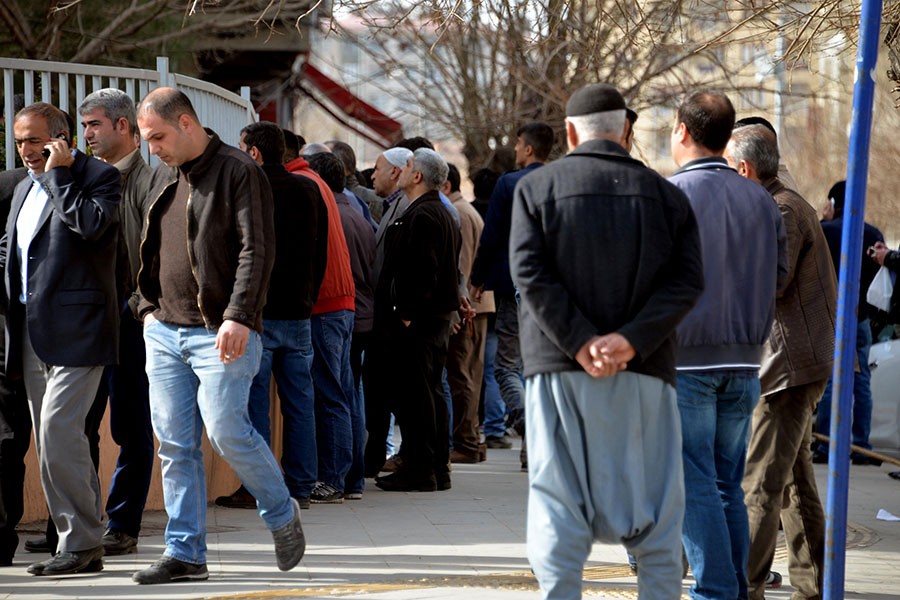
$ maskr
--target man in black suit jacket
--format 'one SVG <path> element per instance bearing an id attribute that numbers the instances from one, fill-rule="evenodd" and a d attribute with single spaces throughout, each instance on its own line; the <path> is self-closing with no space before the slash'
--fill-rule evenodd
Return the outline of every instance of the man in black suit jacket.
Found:
<path id="1" fill-rule="evenodd" d="M 116 168 L 69 149 L 66 114 L 49 104 L 36 103 L 22 109 L 15 117 L 14 132 L 17 149 L 30 175 L 16 187 L 10 209 L 5 240 L 4 287 L 6 294 L 6 367 L 9 377 L 23 377 L 30 404 L 43 487 L 49 510 L 59 532 L 58 555 L 48 560 L 31 565 L 27 571 L 35 575 L 57 575 L 102 569 L 100 496 L 99 481 L 91 460 L 84 424 L 105 366 L 116 362 L 118 350 L 118 305 L 116 279 L 120 177 Z"/>

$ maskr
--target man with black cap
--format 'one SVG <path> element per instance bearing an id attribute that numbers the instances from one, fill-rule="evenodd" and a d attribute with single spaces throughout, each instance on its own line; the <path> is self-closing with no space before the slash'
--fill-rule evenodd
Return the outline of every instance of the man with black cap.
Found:
<path id="1" fill-rule="evenodd" d="M 879 269 L 878 263 L 869 256 L 865 256 L 867 249 L 873 248 L 877 242 L 885 242 L 882 232 L 869 223 L 864 223 L 859 288 L 856 348 L 858 364 L 858 370 L 854 371 L 852 423 L 852 444 L 871 450 L 869 440 L 873 402 L 870 383 L 871 376 L 868 359 L 873 337 L 869 317 L 876 312 L 866 301 L 867 291 Z M 820 223 L 831 254 L 836 275 L 840 272 L 841 249 L 846 181 L 842 180 L 835 183 L 828 193 L 828 203 L 832 208 L 832 218 L 824 220 Z M 817 408 L 816 430 L 825 435 L 830 435 L 830 418 L 832 381 L 830 377 L 822 399 Z M 813 463 L 828 463 L 828 443 L 819 442 L 813 455 Z M 874 464 L 880 465 L 881 461 L 861 455 L 853 455 L 853 463 L 861 465 Z"/>
<path id="2" fill-rule="evenodd" d="M 515 191 L 510 244 L 511 277 L 521 293 L 520 330 L 526 387 L 525 397 L 529 459 L 528 556 L 545 598 L 581 598 L 582 569 L 594 540 L 621 543 L 637 558 L 640 598 L 681 598 L 681 527 L 684 504 L 680 429 L 675 390 L 675 327 L 692 306 L 703 288 L 699 235 L 691 207 L 683 193 L 625 152 L 626 106 L 619 92 L 606 84 L 592 84 L 577 90 L 566 106 L 569 155 L 522 178 Z"/>

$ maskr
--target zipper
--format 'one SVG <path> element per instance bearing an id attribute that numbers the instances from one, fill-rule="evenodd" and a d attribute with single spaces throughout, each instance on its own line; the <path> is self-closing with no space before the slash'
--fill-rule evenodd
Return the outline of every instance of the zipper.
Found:
<path id="1" fill-rule="evenodd" d="M 190 177 L 186 176 L 189 184 L 189 195 L 186 204 L 186 234 L 187 254 L 192 275 L 198 288 L 197 299 L 197 306 L 204 321 L 207 330 L 212 331 L 210 324 L 202 308 L 200 300 L 200 287 L 193 258 L 190 240 L 190 216 L 193 192 L 193 187 L 190 183 Z"/>

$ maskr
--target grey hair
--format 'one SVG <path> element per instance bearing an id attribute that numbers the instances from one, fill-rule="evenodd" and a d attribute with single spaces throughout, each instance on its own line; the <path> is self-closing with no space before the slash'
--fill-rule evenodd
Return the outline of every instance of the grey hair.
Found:
<path id="1" fill-rule="evenodd" d="M 566 117 L 566 121 L 572 124 L 578 136 L 580 142 L 614 136 L 621 136 L 624 130 L 626 115 L 625 108 L 582 115 Z"/>
<path id="2" fill-rule="evenodd" d="M 779 154 L 776 139 L 770 130 L 763 125 L 758 124 L 741 127 L 733 131 L 727 147 L 733 161 L 737 166 L 742 160 L 753 165 L 760 180 L 765 181 L 778 176 Z"/>
<path id="3" fill-rule="evenodd" d="M 413 160 L 413 166 L 414 170 L 422 174 L 423 184 L 430 190 L 436 190 L 440 188 L 448 178 L 449 170 L 447 162 L 436 151 L 425 148 L 420 148 L 414 151 Z"/>
<path id="4" fill-rule="evenodd" d="M 133 135 L 137 130 L 135 102 L 129 95 L 122 91 L 114 88 L 105 88 L 94 92 L 85 97 L 78 109 L 79 115 L 83 116 L 87 113 L 91 112 L 98 108 L 102 108 L 108 119 L 114 124 L 123 117 L 128 125 L 129 133 Z"/>
<path id="5" fill-rule="evenodd" d="M 318 153 L 327 153 L 331 154 L 332 150 L 324 144 L 320 143 L 308 143 L 301 148 L 300 155 L 305 157 L 307 156 L 311 156 Z"/>
<path id="6" fill-rule="evenodd" d="M 45 119 L 51 137 L 56 137 L 63 132 L 67 132 L 71 138 L 72 134 L 66 113 L 51 104 L 42 102 L 37 102 L 23 108 L 15 115 L 14 122 L 18 122 L 20 118 L 28 116 L 39 116 Z"/>

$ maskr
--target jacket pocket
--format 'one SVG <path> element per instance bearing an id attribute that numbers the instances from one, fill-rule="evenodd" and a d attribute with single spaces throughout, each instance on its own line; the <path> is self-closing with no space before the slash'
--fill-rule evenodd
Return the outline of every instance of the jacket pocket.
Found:
<path id="1" fill-rule="evenodd" d="M 105 294 L 99 290 L 72 290 L 60 291 L 58 296 L 60 304 L 64 306 L 71 305 L 101 305 L 105 304 Z"/>

